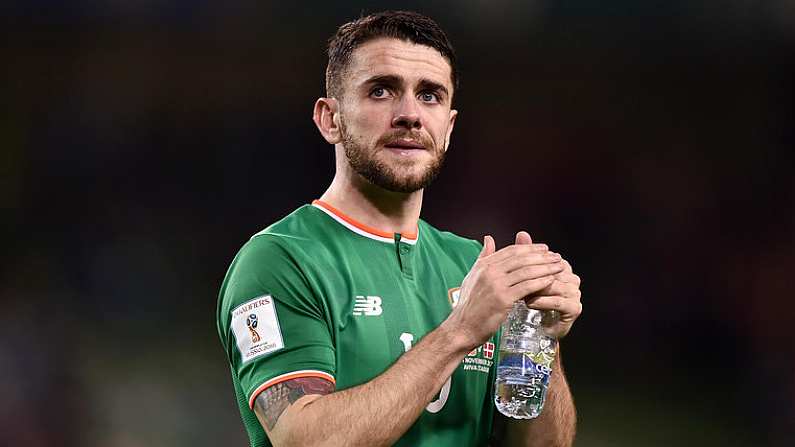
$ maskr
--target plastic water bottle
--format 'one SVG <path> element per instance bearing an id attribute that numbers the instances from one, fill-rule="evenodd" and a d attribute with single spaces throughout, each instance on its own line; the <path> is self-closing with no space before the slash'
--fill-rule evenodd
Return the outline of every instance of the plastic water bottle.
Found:
<path id="1" fill-rule="evenodd" d="M 503 325 L 500 343 L 499 360 L 494 390 L 496 408 L 506 416 L 517 419 L 529 419 L 537 417 L 541 412 L 544 404 L 549 383 L 552 363 L 556 352 L 556 340 L 546 335 L 542 323 L 545 318 L 555 318 L 555 314 L 527 308 L 523 300 L 518 300 Z"/>

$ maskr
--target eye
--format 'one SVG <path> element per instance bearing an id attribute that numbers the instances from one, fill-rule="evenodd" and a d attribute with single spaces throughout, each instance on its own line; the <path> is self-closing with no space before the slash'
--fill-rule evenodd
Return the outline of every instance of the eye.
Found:
<path id="1" fill-rule="evenodd" d="M 419 98 L 421 100 L 424 102 L 432 103 L 436 103 L 440 102 L 440 99 L 438 94 L 434 92 L 428 91 L 429 92 L 424 92 L 420 93 Z"/>
<path id="2" fill-rule="evenodd" d="M 371 90 L 370 95 L 372 97 L 378 98 L 382 98 L 387 97 L 389 93 L 387 89 L 383 87 L 376 87 Z"/>

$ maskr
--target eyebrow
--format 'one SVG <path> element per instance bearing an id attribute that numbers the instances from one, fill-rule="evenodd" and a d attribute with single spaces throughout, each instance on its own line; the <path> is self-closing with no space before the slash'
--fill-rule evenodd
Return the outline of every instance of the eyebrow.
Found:
<path id="1" fill-rule="evenodd" d="M 363 85 L 368 85 L 381 84 L 392 87 L 398 86 L 404 82 L 404 80 L 401 76 L 393 75 L 375 75 L 364 81 Z M 433 90 L 442 92 L 445 96 L 449 96 L 449 92 L 445 86 L 437 82 L 424 78 L 419 81 L 419 90 Z"/>
<path id="2" fill-rule="evenodd" d="M 421 90 L 430 90 L 442 92 L 445 96 L 449 96 L 449 92 L 445 86 L 434 81 L 429 80 L 425 79 L 421 79 L 419 85 Z"/>

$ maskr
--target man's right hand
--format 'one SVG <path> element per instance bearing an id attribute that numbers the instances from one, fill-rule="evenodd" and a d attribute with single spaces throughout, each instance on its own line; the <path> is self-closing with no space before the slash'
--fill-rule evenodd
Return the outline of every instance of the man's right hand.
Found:
<path id="1" fill-rule="evenodd" d="M 545 244 L 512 245 L 496 251 L 494 239 L 485 235 L 482 252 L 462 283 L 460 301 L 443 324 L 463 343 L 466 349 L 473 349 L 486 341 L 497 331 L 516 301 L 540 291 L 551 285 L 555 279 L 554 275 L 563 271 L 565 266 L 560 255 L 549 251 Z"/>

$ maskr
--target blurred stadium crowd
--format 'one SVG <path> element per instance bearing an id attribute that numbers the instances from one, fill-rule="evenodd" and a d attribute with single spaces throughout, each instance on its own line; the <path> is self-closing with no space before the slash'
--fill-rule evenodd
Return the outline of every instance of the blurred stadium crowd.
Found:
<path id="1" fill-rule="evenodd" d="M 795 4 L 791 1 L 558 2 L 501 0 L 496 2 L 400 3 L 434 17 L 446 28 L 459 54 L 463 83 L 456 100 L 460 114 L 445 170 L 426 195 L 424 218 L 438 227 L 476 238 L 492 233 L 504 245 L 522 228 L 571 259 L 583 282 L 584 314 L 561 347 L 580 416 L 579 446 L 750 445 L 786 446 L 795 444 L 795 372 L 793 276 L 795 264 L 795 183 L 793 172 L 795 137 Z M 364 4 L 177 1 L 124 2 L 96 0 L 75 4 L 41 0 L 1 5 L 0 164 L 3 245 L 0 256 L 0 444 L 26 446 L 242 445 L 246 442 L 214 324 L 216 290 L 235 251 L 251 234 L 321 194 L 333 174 L 333 154 L 310 123 L 312 102 L 323 93 L 324 43 L 338 25 L 366 11 L 396 7 L 384 1 Z"/>

